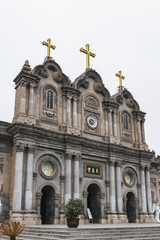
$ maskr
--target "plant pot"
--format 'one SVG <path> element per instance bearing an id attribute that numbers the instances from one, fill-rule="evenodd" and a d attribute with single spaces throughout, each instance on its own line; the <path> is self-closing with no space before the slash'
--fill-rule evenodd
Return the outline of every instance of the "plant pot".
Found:
<path id="1" fill-rule="evenodd" d="M 67 219 L 67 224 L 68 228 L 77 228 L 79 224 L 79 218 L 75 218 L 77 219 Z"/>

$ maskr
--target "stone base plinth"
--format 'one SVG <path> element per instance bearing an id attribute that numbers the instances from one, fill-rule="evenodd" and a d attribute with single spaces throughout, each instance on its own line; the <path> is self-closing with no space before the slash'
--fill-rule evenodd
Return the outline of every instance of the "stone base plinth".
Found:
<path id="1" fill-rule="evenodd" d="M 107 223 L 111 224 L 110 223 L 116 224 L 120 222 L 119 221 L 118 218 L 117 213 L 111 213 L 107 214 L 107 221 L 108 219 Z"/>
<path id="2" fill-rule="evenodd" d="M 120 224 L 121 223 L 128 223 L 128 219 L 126 215 L 123 213 L 117 213 L 118 219 Z"/>
<path id="3" fill-rule="evenodd" d="M 156 223 L 156 220 L 154 218 L 153 213 L 140 213 L 140 223 Z"/>
<path id="4" fill-rule="evenodd" d="M 17 221 L 21 223 L 21 224 L 34 225 L 41 224 L 41 220 L 40 215 L 39 217 L 35 210 L 11 210 L 10 213 L 10 221 Z"/>

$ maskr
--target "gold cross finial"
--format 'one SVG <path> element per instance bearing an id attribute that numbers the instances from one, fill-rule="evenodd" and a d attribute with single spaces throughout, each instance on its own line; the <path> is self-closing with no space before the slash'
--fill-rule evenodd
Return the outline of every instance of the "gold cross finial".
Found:
<path id="1" fill-rule="evenodd" d="M 119 72 L 114 75 L 118 77 L 119 77 L 119 87 L 122 87 L 122 79 L 126 79 L 124 78 L 126 77 L 122 76 L 122 71 L 120 70 Z"/>
<path id="2" fill-rule="evenodd" d="M 51 45 L 51 39 L 48 39 L 47 42 L 44 41 L 42 42 L 43 45 L 47 46 L 47 56 L 50 57 L 50 49 L 52 48 L 54 50 L 57 47 L 53 45 Z M 48 43 L 47 42 L 48 42 Z"/>
<path id="3" fill-rule="evenodd" d="M 82 52 L 86 54 L 86 69 L 89 68 L 90 68 L 90 56 L 95 57 L 96 55 L 96 54 L 89 51 L 89 49 L 90 45 L 88 44 L 86 44 L 86 49 L 80 48 L 80 52 Z"/>

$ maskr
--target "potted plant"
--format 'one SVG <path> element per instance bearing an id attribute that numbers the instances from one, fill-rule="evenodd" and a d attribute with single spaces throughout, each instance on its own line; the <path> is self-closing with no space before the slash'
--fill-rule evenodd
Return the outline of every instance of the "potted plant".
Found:
<path id="1" fill-rule="evenodd" d="M 83 212 L 84 206 L 82 200 L 75 198 L 77 199 L 69 199 L 68 203 L 65 206 L 65 216 L 67 220 L 67 226 L 70 228 L 77 228 L 79 224 L 79 217 Z"/>
<path id="2" fill-rule="evenodd" d="M 10 240 L 16 240 L 16 236 L 20 234 L 24 229 L 25 225 L 20 224 L 20 222 L 10 222 L 12 223 L 5 222 L 7 223 L 2 223 L 0 227 L 0 233 L 1 233 L 10 237 Z"/>

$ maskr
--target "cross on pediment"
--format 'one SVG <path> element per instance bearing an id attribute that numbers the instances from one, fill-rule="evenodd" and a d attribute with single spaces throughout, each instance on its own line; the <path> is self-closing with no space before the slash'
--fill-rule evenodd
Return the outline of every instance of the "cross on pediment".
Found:
<path id="1" fill-rule="evenodd" d="M 82 52 L 86 54 L 86 69 L 90 68 L 90 56 L 94 57 L 97 55 L 94 53 L 90 52 L 89 47 L 91 46 L 88 44 L 86 44 L 86 49 L 80 48 L 80 52 Z"/>
<path id="2" fill-rule="evenodd" d="M 54 50 L 57 47 L 53 45 L 51 45 L 51 39 L 48 39 L 47 42 L 44 41 L 42 42 L 42 45 L 44 45 L 47 46 L 47 56 L 50 57 L 50 50 L 52 48 Z M 48 43 L 47 43 L 48 42 Z"/>

